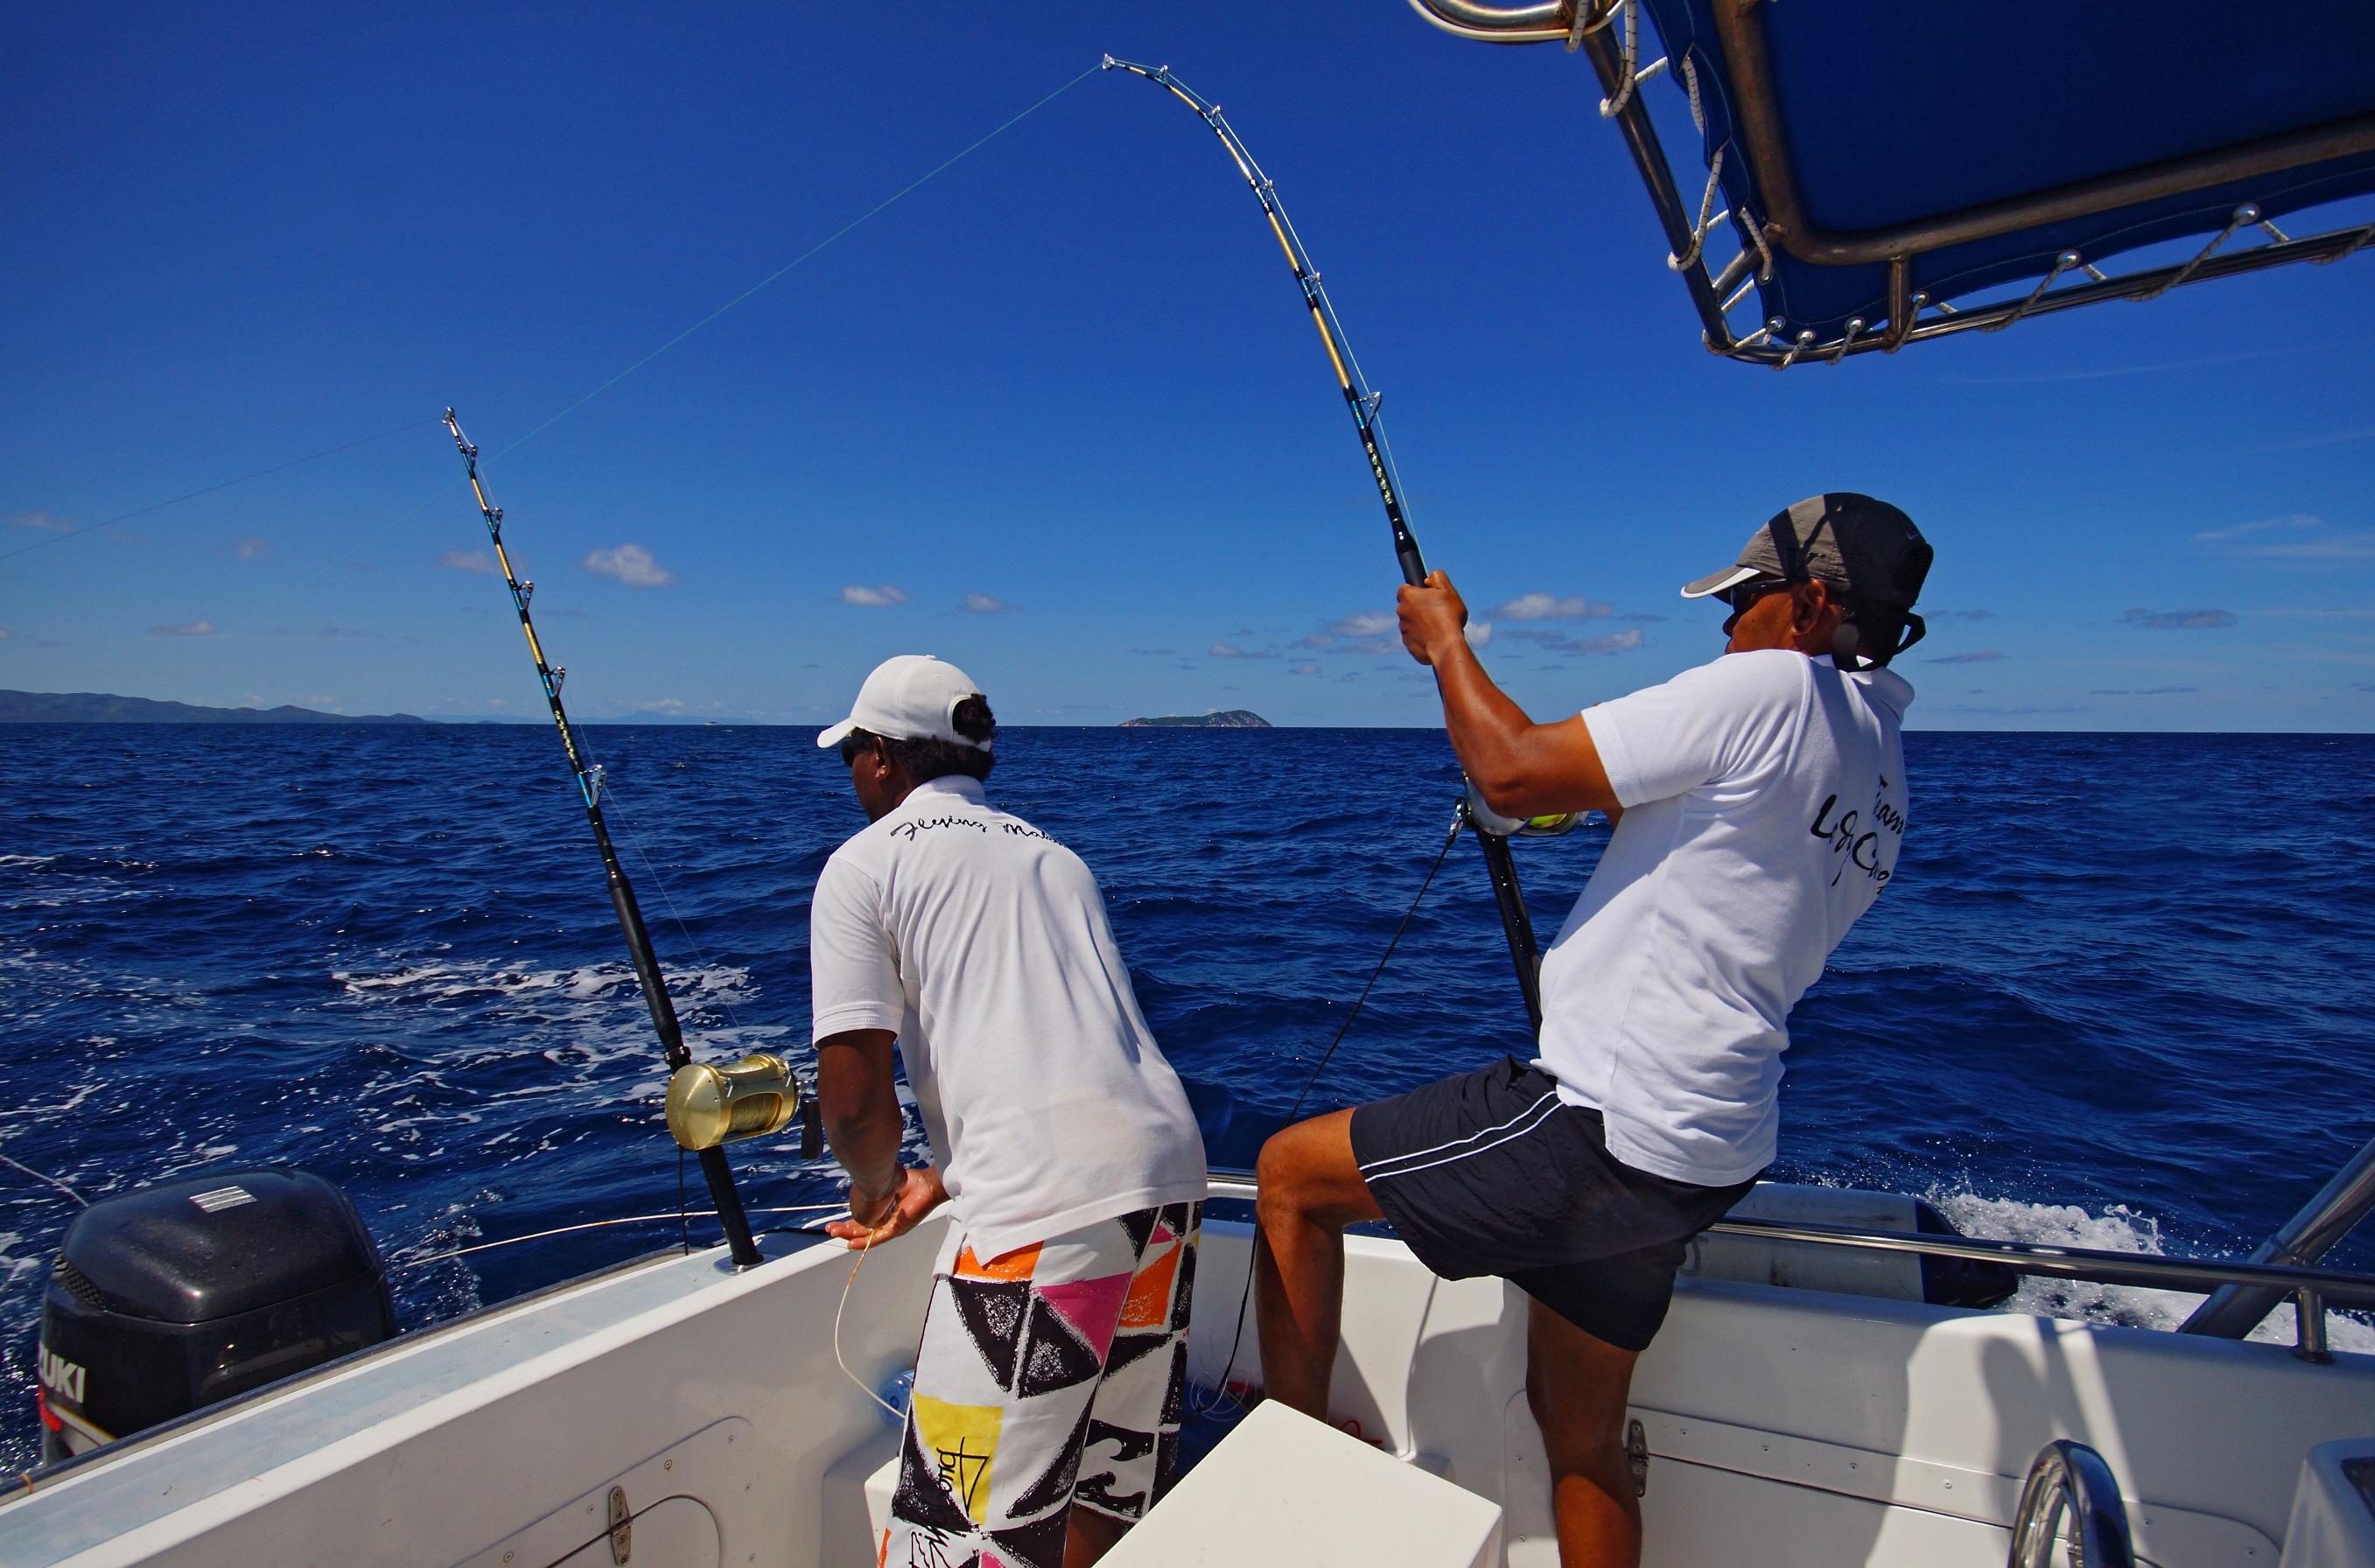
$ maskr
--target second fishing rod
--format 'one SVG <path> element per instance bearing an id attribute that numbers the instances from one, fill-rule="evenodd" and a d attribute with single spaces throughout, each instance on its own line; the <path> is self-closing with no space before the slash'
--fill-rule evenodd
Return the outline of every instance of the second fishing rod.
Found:
<path id="1" fill-rule="evenodd" d="M 1273 234 L 1294 275 L 1329 360 L 1365 454 L 1389 525 L 1392 547 L 1405 584 L 1424 584 L 1429 572 L 1406 517 L 1397 474 L 1377 422 L 1382 397 L 1368 387 L 1314 265 L 1277 197 L 1274 187 L 1215 104 L 1176 80 L 1166 66 L 1152 67 L 1105 56 L 1105 68 L 1127 71 L 1164 88 L 1202 118 L 1223 145 L 1260 205 Z M 1472 809 L 1472 790 L 1467 810 L 1477 832 L 1531 1032 L 1540 1031 L 1539 947 L 1519 884 L 1508 837 L 1487 825 Z"/>
<path id="2" fill-rule="evenodd" d="M 479 468 L 479 448 L 465 437 L 454 409 L 446 409 L 443 420 L 466 463 L 467 475 L 580 796 L 605 873 L 608 892 L 670 1077 L 666 1103 L 667 1124 L 680 1148 L 696 1155 L 737 1268 L 753 1266 L 762 1260 L 722 1147 L 725 1142 L 778 1132 L 799 1118 L 802 1159 L 815 1159 L 821 1151 L 821 1129 L 813 1102 L 805 1098 L 784 1059 L 759 1052 L 724 1067 L 696 1063 L 686 1042 L 631 882 L 620 865 L 601 806 L 606 784 L 603 766 L 586 760 L 562 702 L 561 690 L 567 670 L 549 664 L 529 612 L 535 584 L 518 578 L 502 536 L 503 513 L 487 496 Z"/>

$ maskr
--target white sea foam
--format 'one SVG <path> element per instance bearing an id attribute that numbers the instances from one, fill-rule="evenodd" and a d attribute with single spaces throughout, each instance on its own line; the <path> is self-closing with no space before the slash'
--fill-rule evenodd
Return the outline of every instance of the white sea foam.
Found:
<path id="1" fill-rule="evenodd" d="M 2150 1256 L 2167 1256 L 2160 1223 L 2156 1218 L 2128 1205 L 2110 1205 L 2096 1215 L 2074 1205 L 2045 1204 L 1936 1190 L 1924 1194 L 1960 1232 L 1978 1237 Z M 2125 1326 L 2174 1331 L 2205 1298 L 2190 1292 L 2029 1277 L 1999 1310 Z M 2328 1342 L 2335 1350 L 2375 1354 L 2375 1325 L 2356 1314 L 2333 1313 L 2328 1317 Z M 2253 1329 L 2251 1339 L 2290 1346 L 2296 1341 L 2292 1307 L 2285 1303 Z"/>

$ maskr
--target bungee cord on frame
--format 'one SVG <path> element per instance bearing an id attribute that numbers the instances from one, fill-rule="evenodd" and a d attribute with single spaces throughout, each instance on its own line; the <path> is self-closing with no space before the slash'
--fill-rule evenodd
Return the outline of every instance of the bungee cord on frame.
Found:
<path id="1" fill-rule="evenodd" d="M 1278 199 L 1274 187 L 1217 107 L 1172 76 L 1167 66 L 1151 67 L 1105 55 L 1104 68 L 1123 70 L 1162 86 L 1202 118 L 1221 142 L 1257 198 L 1299 287 L 1330 362 L 1366 457 L 1388 522 L 1395 555 L 1406 584 L 1424 584 L 1428 569 L 1405 515 L 1399 479 L 1377 420 L 1383 396 L 1370 389 L 1306 249 Z M 1539 945 L 1523 899 L 1507 837 L 1474 821 L 1531 1031 L 1540 1032 Z"/>

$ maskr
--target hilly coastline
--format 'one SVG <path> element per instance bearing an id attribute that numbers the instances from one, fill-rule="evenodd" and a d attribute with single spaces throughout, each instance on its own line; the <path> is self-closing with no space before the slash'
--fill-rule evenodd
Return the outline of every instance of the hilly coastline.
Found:
<path id="1" fill-rule="evenodd" d="M 47 693 L 0 690 L 0 724 L 74 723 L 253 725 L 370 724 L 380 725 L 423 725 L 432 722 L 411 714 L 349 715 L 285 705 L 269 709 L 213 707 L 101 693 Z"/>

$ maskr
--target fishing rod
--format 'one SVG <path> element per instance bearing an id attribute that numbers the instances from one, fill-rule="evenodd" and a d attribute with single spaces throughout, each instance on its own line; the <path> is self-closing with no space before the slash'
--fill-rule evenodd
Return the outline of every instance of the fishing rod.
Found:
<path id="1" fill-rule="evenodd" d="M 605 872 L 610 900 L 627 946 L 632 965 L 671 1073 L 667 1101 L 667 1121 L 680 1148 L 695 1152 L 737 1268 L 762 1262 L 722 1143 L 776 1132 L 798 1115 L 803 1124 L 801 1157 L 812 1159 L 821 1151 L 821 1133 L 813 1102 L 802 1096 L 783 1058 L 757 1053 L 724 1067 L 693 1063 L 632 887 L 620 865 L 603 816 L 604 768 L 585 759 L 561 699 L 566 667 L 549 666 L 529 614 L 534 584 L 518 579 L 502 536 L 502 511 L 489 501 L 479 472 L 479 448 L 466 439 L 452 407 L 443 419 L 466 463 L 469 480 L 512 598 L 549 710 L 581 795 Z"/>
<path id="2" fill-rule="evenodd" d="M 1103 68 L 1123 70 L 1162 86 L 1203 119 L 1223 146 L 1260 205 L 1298 285 L 1332 367 L 1377 485 L 1389 526 L 1394 552 L 1406 584 L 1425 583 L 1429 572 L 1404 513 L 1398 477 L 1377 425 L 1383 395 L 1369 390 L 1317 271 L 1277 197 L 1274 186 L 1216 106 L 1172 77 L 1167 66 L 1149 67 L 1106 55 Z M 1475 826 L 1531 1030 L 1540 1031 L 1539 947 L 1522 895 L 1507 832 L 1484 820 L 1463 800 L 1464 818 Z"/>

